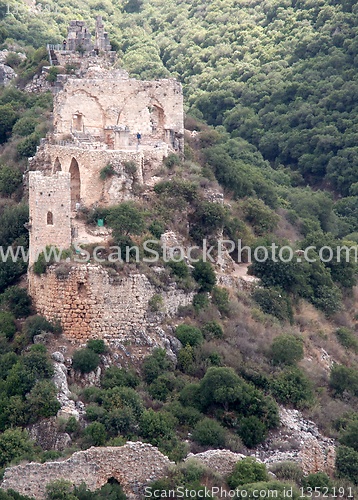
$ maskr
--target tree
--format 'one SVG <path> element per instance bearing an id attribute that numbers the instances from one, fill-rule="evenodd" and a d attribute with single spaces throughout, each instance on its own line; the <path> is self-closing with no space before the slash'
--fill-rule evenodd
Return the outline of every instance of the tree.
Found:
<path id="1" fill-rule="evenodd" d="M 143 213 L 136 206 L 133 202 L 126 202 L 111 209 L 107 219 L 108 224 L 113 228 L 113 236 L 115 240 L 119 239 L 124 236 L 135 235 L 140 235 L 144 231 L 145 227 Z"/>

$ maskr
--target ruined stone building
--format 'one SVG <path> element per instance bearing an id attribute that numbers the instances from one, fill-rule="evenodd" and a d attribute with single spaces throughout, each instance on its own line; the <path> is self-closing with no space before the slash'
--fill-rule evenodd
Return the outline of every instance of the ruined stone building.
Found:
<path id="1" fill-rule="evenodd" d="M 126 72 L 109 66 L 109 60 L 114 57 L 100 17 L 96 20 L 96 33 L 94 41 L 83 21 L 72 21 L 69 27 L 67 38 L 61 46 L 49 46 L 51 61 L 63 66 L 71 62 L 77 65 L 74 74 L 60 74 L 54 88 L 53 132 L 43 140 L 34 158 L 30 159 L 28 177 L 30 218 L 29 222 L 30 252 L 29 288 L 39 313 L 62 322 L 65 333 L 81 341 L 97 335 L 119 338 L 121 333 L 139 327 L 145 336 L 145 320 L 148 301 L 155 292 L 145 277 L 132 276 L 113 285 L 113 279 L 101 267 L 82 264 L 74 265 L 66 280 L 59 278 L 52 269 L 40 277 L 30 271 L 40 252 L 49 244 L 66 250 L 75 244 L 102 242 L 106 235 L 99 232 L 92 234 L 78 216 L 82 209 L 113 205 L 133 197 L 133 185 L 153 185 L 153 176 L 165 157 L 172 152 L 181 154 L 183 150 L 183 97 L 180 83 L 172 79 L 142 81 L 130 78 Z M 189 302 L 190 298 L 179 293 L 175 296 L 170 293 L 164 300 L 167 312 L 175 310 L 176 305 Z M 100 174 L 107 166 L 113 175 L 104 176 Z"/>

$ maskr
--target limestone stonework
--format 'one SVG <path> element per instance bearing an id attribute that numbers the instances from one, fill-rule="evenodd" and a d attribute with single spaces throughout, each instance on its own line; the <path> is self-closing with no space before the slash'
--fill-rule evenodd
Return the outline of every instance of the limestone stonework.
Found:
<path id="1" fill-rule="evenodd" d="M 141 498 L 145 486 L 155 480 L 165 476 L 169 466 L 173 463 L 156 448 L 151 445 L 138 442 L 127 442 L 123 447 L 93 447 L 85 451 L 76 452 L 67 460 L 60 462 L 33 463 L 6 468 L 1 486 L 4 490 L 12 489 L 22 494 L 41 500 L 46 497 L 46 485 L 53 481 L 64 479 L 77 486 L 84 482 L 91 491 L 101 488 L 109 479 L 114 478 L 120 483 L 129 500 L 136 500 Z"/>
<path id="2" fill-rule="evenodd" d="M 181 84 L 173 79 L 143 81 L 130 78 L 124 70 L 111 67 L 110 45 L 102 20 L 99 16 L 96 21 L 95 42 L 84 21 L 71 21 L 67 38 L 61 46 L 48 46 L 50 64 L 60 66 L 70 62 L 67 56 L 76 58 L 77 70 L 72 74 L 60 74 L 54 87 L 53 131 L 41 143 L 35 156 L 29 160 L 30 252 L 30 268 L 39 254 L 47 244 L 67 248 L 73 243 L 82 243 L 76 239 L 77 224 L 74 220 L 79 209 L 89 209 L 117 204 L 133 197 L 133 184 L 153 186 L 151 179 L 166 156 L 172 152 L 182 153 L 184 145 L 183 97 Z M 110 167 L 111 175 L 100 175 L 105 167 Z M 54 223 L 47 223 L 47 215 L 51 211 Z M 44 202 L 45 192 L 50 203 Z"/>
<path id="3" fill-rule="evenodd" d="M 128 342 L 143 346 L 151 346 L 153 342 L 147 334 L 147 330 L 156 326 L 158 322 L 149 311 L 149 299 L 159 292 L 149 281 L 145 275 L 139 273 L 120 276 L 116 273 L 112 273 L 98 264 L 74 264 L 67 267 L 63 272 L 59 274 L 59 266 L 51 266 L 44 275 L 29 274 L 29 287 L 30 293 L 34 299 L 38 312 L 48 318 L 60 320 L 63 328 L 64 334 L 69 338 L 79 342 L 84 342 L 91 338 L 101 338 L 109 340 L 115 339 L 119 343 Z M 179 306 L 188 305 L 192 299 L 192 295 L 179 290 L 173 285 L 169 290 L 162 292 L 162 314 L 170 316 L 176 312 Z"/>
<path id="4" fill-rule="evenodd" d="M 70 215 L 71 211 L 70 188 L 70 174 L 63 172 L 57 172 L 51 177 L 44 176 L 42 172 L 37 171 L 29 173 L 29 197 L 31 202 L 29 206 L 30 254 L 29 260 L 32 264 L 36 259 L 37 253 L 48 245 L 52 245 L 65 248 L 69 248 L 71 244 L 71 226 Z"/>

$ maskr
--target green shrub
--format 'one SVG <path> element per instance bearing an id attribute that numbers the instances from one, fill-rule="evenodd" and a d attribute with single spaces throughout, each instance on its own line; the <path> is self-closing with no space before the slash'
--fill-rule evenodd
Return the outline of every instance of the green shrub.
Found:
<path id="1" fill-rule="evenodd" d="M 358 340 L 350 329 L 345 327 L 341 327 L 336 330 L 336 335 L 338 340 L 341 345 L 347 349 L 352 350 L 356 353 L 358 353 Z"/>
<path id="2" fill-rule="evenodd" d="M 36 422 L 40 417 L 46 418 L 55 416 L 61 407 L 61 405 L 57 399 L 57 389 L 53 382 L 46 380 L 39 380 L 35 385 L 27 396 L 27 400 L 29 407 L 29 411 L 31 415 L 31 422 Z"/>
<path id="3" fill-rule="evenodd" d="M 212 321 L 205 324 L 204 325 L 202 329 L 204 336 L 207 340 L 209 340 L 213 338 L 222 338 L 224 333 L 222 328 L 220 324 L 214 321 Z"/>
<path id="4" fill-rule="evenodd" d="M 22 174 L 20 170 L 16 168 L 13 168 L 5 165 L 0 167 L 0 193 L 4 196 L 11 196 L 22 184 Z"/>
<path id="5" fill-rule="evenodd" d="M 71 482 L 64 479 L 59 479 L 46 484 L 46 500 L 76 500 L 76 498 L 72 492 L 73 490 L 73 486 Z"/>
<path id="6" fill-rule="evenodd" d="M 356 485 L 358 485 L 358 452 L 353 449 L 349 447 L 343 446 L 339 446 L 337 450 L 336 456 L 336 460 L 335 464 L 338 477 L 350 480 L 352 482 Z"/>
<path id="7" fill-rule="evenodd" d="M 244 445 L 250 448 L 254 447 L 262 442 L 266 439 L 267 435 L 267 428 L 265 424 L 261 420 L 255 416 L 249 416 L 241 419 L 238 433 Z"/>
<path id="8" fill-rule="evenodd" d="M 171 169 L 175 166 L 180 164 L 180 160 L 179 156 L 173 153 L 170 153 L 163 161 L 164 165 L 168 168 Z"/>
<path id="9" fill-rule="evenodd" d="M 284 404 L 292 404 L 298 408 L 308 407 L 313 401 L 313 396 L 312 385 L 310 381 L 304 373 L 299 368 L 294 367 L 292 368 L 287 368 L 273 378 L 271 382 L 271 390 L 275 398 Z"/>
<path id="10" fill-rule="evenodd" d="M 106 443 L 107 435 L 106 430 L 104 425 L 98 422 L 94 422 L 90 424 L 85 428 L 84 435 L 89 444 L 95 446 L 102 446 Z"/>
<path id="11" fill-rule="evenodd" d="M 207 292 L 203 292 L 205 293 L 198 293 L 194 295 L 192 303 L 194 308 L 197 313 L 202 310 L 207 309 L 209 306 L 209 301 Z"/>
<path id="12" fill-rule="evenodd" d="M 250 483 L 246 485 L 238 491 L 237 498 L 242 500 L 247 499 L 255 499 L 259 491 L 261 498 L 265 498 L 272 497 L 279 500 L 285 500 L 288 496 L 293 500 L 300 500 L 302 497 L 301 490 L 297 490 L 296 488 L 292 487 L 292 484 L 272 480 L 267 482 Z"/>
<path id="13" fill-rule="evenodd" d="M 156 412 L 151 409 L 144 411 L 141 417 L 139 427 L 140 435 L 149 440 L 152 444 L 156 446 L 162 442 L 160 441 L 171 439 L 174 435 L 174 429 L 177 423 L 177 421 L 174 416 L 169 413 L 162 411 Z"/>
<path id="14" fill-rule="evenodd" d="M 218 308 L 219 312 L 224 316 L 228 316 L 230 309 L 229 297 L 229 293 L 227 289 L 222 287 L 214 286 L 211 293 L 212 297 L 212 301 L 214 305 Z"/>
<path id="15" fill-rule="evenodd" d="M 278 479 L 283 480 L 290 480 L 300 484 L 303 477 L 303 472 L 301 468 L 297 463 L 289 461 L 284 461 L 282 462 L 275 463 L 270 466 L 270 470 Z"/>
<path id="16" fill-rule="evenodd" d="M 146 383 L 151 384 L 162 372 L 173 368 L 173 364 L 168 357 L 165 350 L 160 348 L 154 349 L 152 354 L 145 359 L 142 366 L 143 377 Z"/>
<path id="17" fill-rule="evenodd" d="M 149 226 L 148 228 L 149 230 L 153 235 L 153 236 L 159 240 L 161 236 L 165 231 L 165 228 L 163 224 L 156 220 L 154 220 Z"/>
<path id="18" fill-rule="evenodd" d="M 38 122 L 36 118 L 27 116 L 24 116 L 17 121 L 13 128 L 13 134 L 16 134 L 22 137 L 28 136 L 34 132 Z"/>
<path id="19" fill-rule="evenodd" d="M 276 290 L 271 288 L 264 288 L 260 287 L 255 289 L 253 293 L 253 297 L 264 313 L 273 315 L 282 321 L 288 321 L 292 322 L 293 318 L 293 314 L 291 302 L 289 298 L 285 292 Z"/>
<path id="20" fill-rule="evenodd" d="M 153 312 L 160 312 L 163 307 L 164 303 L 162 295 L 158 294 L 155 294 L 149 299 L 148 304 L 149 310 Z"/>
<path id="21" fill-rule="evenodd" d="M 247 484 L 251 483 L 255 483 L 261 481 L 267 481 L 269 478 L 265 464 L 257 462 L 256 460 L 250 457 L 247 457 L 236 463 L 235 467 L 232 473 L 228 478 L 227 481 L 231 489 L 235 489 Z"/>
<path id="22" fill-rule="evenodd" d="M 182 260 L 180 261 L 169 261 L 167 265 L 171 270 L 173 275 L 178 278 L 183 279 L 188 278 L 190 274 L 189 269 L 186 263 Z"/>
<path id="23" fill-rule="evenodd" d="M 47 77 L 46 75 L 46 79 L 49 83 L 53 83 L 56 82 L 58 74 L 60 73 L 60 69 L 58 67 L 54 66 L 51 66 L 49 70 Z"/>
<path id="24" fill-rule="evenodd" d="M 45 318 L 37 315 L 38 316 L 33 316 L 28 318 L 25 322 L 23 326 L 23 332 L 29 340 L 33 340 L 35 336 L 45 332 L 57 333 L 61 333 L 61 328 L 58 324 L 54 324 L 50 322 Z"/>
<path id="25" fill-rule="evenodd" d="M 263 235 L 268 232 L 272 232 L 277 226 L 279 219 L 278 215 L 272 210 L 261 200 L 257 199 L 250 198 L 243 202 L 242 206 L 245 217 L 248 222 L 253 226 L 254 230 L 259 236 Z"/>
<path id="26" fill-rule="evenodd" d="M 5 430 L 0 436 L 0 467 L 3 467 L 9 464 L 14 460 L 22 457 L 29 453 L 33 451 L 33 444 L 29 437 L 28 432 L 24 430 L 18 428 L 14 428 Z"/>
<path id="27" fill-rule="evenodd" d="M 117 366 L 111 366 L 107 368 L 101 380 L 101 385 L 104 389 L 108 389 L 119 386 L 125 386 L 135 388 L 139 383 L 139 378 L 134 371 L 116 367 Z"/>
<path id="28" fill-rule="evenodd" d="M 337 364 L 334 364 L 331 370 L 329 384 L 331 388 L 335 393 L 337 395 L 342 395 L 346 391 L 354 395 L 358 395 L 358 371 L 357 369 Z"/>
<path id="29" fill-rule="evenodd" d="M 200 345 L 204 341 L 202 333 L 200 329 L 191 325 L 181 324 L 176 328 L 175 335 L 179 339 L 183 346 L 189 345 L 193 347 Z"/>
<path id="30" fill-rule="evenodd" d="M 86 348 L 75 351 L 73 354 L 73 363 L 72 365 L 74 369 L 82 372 L 83 373 L 88 373 L 94 370 L 98 367 L 100 360 L 99 355 L 92 350 L 87 348 Z"/>
<path id="31" fill-rule="evenodd" d="M 180 402 L 186 407 L 192 407 L 197 409 L 201 409 L 201 403 L 200 398 L 201 388 L 198 383 L 188 383 L 181 391 L 179 397 Z"/>
<path id="32" fill-rule="evenodd" d="M 345 446 L 353 448 L 357 453 L 358 451 L 358 420 L 352 420 L 354 421 L 349 422 L 345 430 L 342 434 L 340 438 L 340 443 Z"/>
<path id="33" fill-rule="evenodd" d="M 225 429 L 215 420 L 208 418 L 204 418 L 197 423 L 194 428 L 192 435 L 193 440 L 202 445 L 205 446 L 223 447 L 225 444 Z"/>
<path id="34" fill-rule="evenodd" d="M 177 356 L 178 363 L 178 367 L 182 372 L 191 375 L 195 366 L 195 356 L 193 347 L 189 345 L 187 345 L 181 349 L 180 350 Z"/>
<path id="35" fill-rule="evenodd" d="M 39 144 L 40 137 L 38 133 L 34 132 L 18 143 L 17 147 L 17 151 L 19 155 L 26 158 L 32 157 L 36 154 L 37 147 Z"/>
<path id="36" fill-rule="evenodd" d="M 107 347 L 105 343 L 102 339 L 91 339 L 87 341 L 87 348 L 98 354 L 103 354 L 107 352 Z"/>
<path id="37" fill-rule="evenodd" d="M 305 488 L 311 488 L 315 491 L 315 488 L 319 489 L 323 492 L 325 488 L 331 488 L 333 484 L 332 485 L 332 481 L 329 476 L 325 473 L 320 471 L 320 472 L 308 474 L 307 476 L 302 479 L 302 486 Z"/>
<path id="38" fill-rule="evenodd" d="M 299 361 L 303 359 L 304 354 L 303 345 L 303 339 L 295 336 L 287 334 L 283 334 L 275 338 L 271 345 L 270 354 L 272 360 L 275 365 L 294 365 Z"/>
<path id="39" fill-rule="evenodd" d="M 133 161 L 128 161 L 124 162 L 124 169 L 127 175 L 128 175 L 134 178 L 136 176 L 138 168 L 136 163 Z"/>
<path id="40" fill-rule="evenodd" d="M 178 421 L 180 425 L 192 427 L 202 418 L 202 414 L 195 408 L 189 406 L 187 407 L 183 406 L 179 401 L 174 401 L 174 402 L 165 407 L 168 411 L 174 415 Z"/>
<path id="41" fill-rule="evenodd" d="M 0 311 L 0 335 L 3 335 L 7 340 L 11 341 L 13 338 L 16 332 L 15 318 L 14 315 L 9 312 L 5 311 Z"/>
<path id="42" fill-rule="evenodd" d="M 5 292 L 0 296 L 2 308 L 8 310 L 17 318 L 27 317 L 32 311 L 32 300 L 25 289 L 21 288 L 17 286 L 12 286 L 7 288 Z"/>
<path id="43" fill-rule="evenodd" d="M 150 385 L 148 391 L 152 398 L 161 401 L 166 401 L 168 397 L 174 390 L 176 386 L 176 379 L 174 373 L 169 372 L 159 375 Z"/>
<path id="44" fill-rule="evenodd" d="M 106 166 L 101 169 L 100 174 L 100 178 L 103 182 L 104 181 L 108 178 L 113 176 L 116 173 L 113 166 L 111 164 L 107 164 Z"/>
<path id="45" fill-rule="evenodd" d="M 216 276 L 214 270 L 209 262 L 200 261 L 194 264 L 194 269 L 192 273 L 193 277 L 197 282 L 200 288 L 199 291 L 204 292 L 211 292 L 216 282 Z"/>

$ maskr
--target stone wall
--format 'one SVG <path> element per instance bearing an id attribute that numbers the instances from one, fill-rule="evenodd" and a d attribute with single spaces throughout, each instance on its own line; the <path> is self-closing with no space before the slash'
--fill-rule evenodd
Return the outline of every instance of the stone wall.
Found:
<path id="1" fill-rule="evenodd" d="M 71 208 L 70 189 L 70 173 L 58 172 L 51 177 L 47 177 L 41 172 L 29 172 L 29 204 L 30 212 L 29 216 L 30 250 L 29 264 L 31 265 L 36 259 L 37 253 L 42 250 L 48 245 L 53 245 L 64 248 L 69 248 L 71 244 L 71 229 L 70 212 Z"/>
<path id="2" fill-rule="evenodd" d="M 87 149 L 71 144 L 63 145 L 43 143 L 40 147 L 36 155 L 30 162 L 30 170 L 41 170 L 46 172 L 50 176 L 57 168 L 64 172 L 69 172 L 73 160 L 77 161 L 80 177 L 80 195 L 81 205 L 85 206 L 89 208 L 94 205 L 102 204 L 107 204 L 111 205 L 119 203 L 128 197 L 128 190 L 125 185 L 129 178 L 125 171 L 125 162 L 134 162 L 137 166 L 137 171 L 135 175 L 136 180 L 139 184 L 143 184 L 143 170 L 144 160 L 142 151 L 118 151 L 98 149 Z M 103 168 L 110 164 L 114 167 L 117 175 L 110 178 L 105 182 L 100 178 L 100 173 Z"/>
<path id="3" fill-rule="evenodd" d="M 144 487 L 151 482 L 165 476 L 172 462 L 157 449 L 151 445 L 138 442 L 127 442 L 123 447 L 93 447 L 85 451 L 75 453 L 67 460 L 60 462 L 32 463 L 17 466 L 6 469 L 1 487 L 5 490 L 12 489 L 22 494 L 41 500 L 45 498 L 47 484 L 51 482 L 62 478 L 78 486 L 84 481 L 91 491 L 101 488 L 111 478 L 115 478 L 120 484 L 130 500 L 141 499 Z"/>
<path id="4" fill-rule="evenodd" d="M 67 337 L 78 342 L 84 342 L 91 338 L 101 338 L 140 347 L 153 347 L 155 336 L 154 332 L 159 323 L 158 318 L 150 312 L 149 301 L 158 291 L 149 281 L 145 275 L 137 273 L 120 276 L 113 270 L 104 268 L 98 264 L 77 264 L 73 263 L 49 267 L 47 273 L 39 276 L 29 273 L 29 291 L 34 300 L 38 313 L 50 319 L 57 319 L 61 321 L 64 333 Z M 163 303 L 161 315 L 168 316 L 174 315 L 180 305 L 188 305 L 192 299 L 192 294 L 187 294 L 173 286 L 162 293 Z M 149 334 L 153 329 L 153 336 Z"/>
<path id="5" fill-rule="evenodd" d="M 65 82 L 63 90 L 55 96 L 54 105 L 54 130 L 57 135 L 81 132 L 102 136 L 106 128 L 113 126 L 126 126 L 134 138 L 139 131 L 144 140 L 170 142 L 169 131 L 173 131 L 178 137 L 182 138 L 184 133 L 183 118 L 183 97 L 181 84 L 175 80 L 169 79 L 150 81 L 143 81 L 127 78 L 115 70 L 107 71 L 101 68 L 93 68 L 91 73 L 87 73 L 86 77 L 80 79 L 70 78 Z M 182 149 L 182 142 L 178 145 Z"/>

